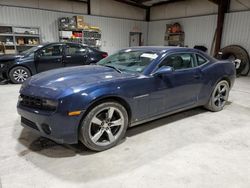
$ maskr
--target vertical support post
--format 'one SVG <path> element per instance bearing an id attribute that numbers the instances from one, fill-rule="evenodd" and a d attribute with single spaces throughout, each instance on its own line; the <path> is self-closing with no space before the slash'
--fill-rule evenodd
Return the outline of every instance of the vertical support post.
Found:
<path id="1" fill-rule="evenodd" d="M 230 0 L 218 0 L 218 8 L 217 23 L 216 36 L 216 40 L 214 54 L 215 56 L 218 53 L 221 47 L 221 45 L 223 30 L 225 14 L 228 10 L 229 8 Z"/>
<path id="2" fill-rule="evenodd" d="M 91 4 L 90 0 L 87 0 L 87 14 L 90 15 L 91 15 Z"/>
<path id="3" fill-rule="evenodd" d="M 150 7 L 146 8 L 146 21 L 149 22 L 150 20 Z"/>

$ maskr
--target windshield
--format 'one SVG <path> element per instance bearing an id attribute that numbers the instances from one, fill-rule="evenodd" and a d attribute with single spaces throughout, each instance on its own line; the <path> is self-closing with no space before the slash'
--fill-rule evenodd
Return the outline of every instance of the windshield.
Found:
<path id="1" fill-rule="evenodd" d="M 42 47 L 44 46 L 42 45 L 37 45 L 39 46 L 35 46 L 31 48 L 29 48 L 29 49 L 24 51 L 19 54 L 23 55 L 28 55 L 41 48 Z"/>
<path id="2" fill-rule="evenodd" d="M 124 50 L 126 51 L 121 51 L 110 56 L 104 59 L 103 59 L 97 63 L 99 65 L 113 67 L 118 70 L 126 72 L 143 72 L 146 67 L 155 59 L 159 56 L 154 52 L 138 51 Z"/>

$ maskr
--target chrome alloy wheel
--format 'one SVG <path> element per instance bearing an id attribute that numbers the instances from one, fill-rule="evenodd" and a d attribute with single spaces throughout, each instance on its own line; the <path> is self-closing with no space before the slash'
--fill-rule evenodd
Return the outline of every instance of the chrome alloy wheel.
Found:
<path id="1" fill-rule="evenodd" d="M 91 121 L 91 125 L 89 127 L 89 135 L 91 139 L 96 145 L 101 146 L 106 146 L 111 144 L 117 140 L 121 134 L 122 133 L 125 121 L 124 122 L 124 117 L 122 113 L 118 108 L 114 107 L 105 107 L 97 112 L 93 117 Z"/>
<path id="2" fill-rule="evenodd" d="M 220 82 L 222 83 L 218 84 L 214 93 L 213 100 L 214 105 L 219 108 L 224 107 L 225 104 L 228 98 L 229 89 L 227 84 L 224 82 Z"/>
<path id="3" fill-rule="evenodd" d="M 23 69 L 18 69 L 16 70 L 15 70 L 13 74 L 13 78 L 18 82 L 22 83 L 23 82 L 29 77 L 28 72 L 27 72 Z"/>

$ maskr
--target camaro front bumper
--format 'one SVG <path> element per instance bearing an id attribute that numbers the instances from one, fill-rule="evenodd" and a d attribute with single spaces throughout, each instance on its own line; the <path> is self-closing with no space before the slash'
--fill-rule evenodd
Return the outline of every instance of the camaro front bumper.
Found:
<path id="1" fill-rule="evenodd" d="M 78 142 L 78 128 L 81 120 L 81 116 L 67 116 L 67 114 L 65 114 L 57 112 L 47 112 L 35 110 L 21 106 L 22 105 L 18 104 L 17 109 L 19 115 L 21 115 L 21 125 L 29 129 L 40 136 L 48 138 L 58 143 L 65 144 L 73 144 Z"/>

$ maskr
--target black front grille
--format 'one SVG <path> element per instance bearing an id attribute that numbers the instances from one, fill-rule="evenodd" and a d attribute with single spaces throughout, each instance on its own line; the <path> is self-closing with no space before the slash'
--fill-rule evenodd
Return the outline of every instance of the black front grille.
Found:
<path id="1" fill-rule="evenodd" d="M 36 97 L 34 97 L 21 94 L 20 97 L 21 101 L 20 99 L 20 104 L 23 106 L 35 109 L 43 110 L 48 111 L 55 111 L 56 109 L 57 108 L 52 106 L 52 107 L 45 104 L 44 101 L 46 100 Z"/>
<path id="2" fill-rule="evenodd" d="M 35 123 L 23 117 L 21 117 L 21 122 L 26 125 L 30 127 L 39 131 L 39 130 Z"/>

